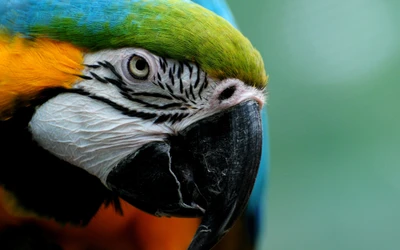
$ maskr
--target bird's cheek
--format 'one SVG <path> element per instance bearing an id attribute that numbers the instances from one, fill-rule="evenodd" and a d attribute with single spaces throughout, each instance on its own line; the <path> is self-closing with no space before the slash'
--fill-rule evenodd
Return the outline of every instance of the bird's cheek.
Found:
<path id="1" fill-rule="evenodd" d="M 121 161 L 144 145 L 152 141 L 161 141 L 166 137 L 161 133 L 154 133 L 150 131 L 146 135 L 146 122 L 138 118 L 126 116 L 114 108 L 102 102 L 94 100 L 82 95 L 68 93 L 59 95 L 51 99 L 37 109 L 29 124 L 29 128 L 35 141 L 43 148 L 59 158 L 73 165 L 81 168 L 100 179 L 104 184 L 110 171 Z"/>

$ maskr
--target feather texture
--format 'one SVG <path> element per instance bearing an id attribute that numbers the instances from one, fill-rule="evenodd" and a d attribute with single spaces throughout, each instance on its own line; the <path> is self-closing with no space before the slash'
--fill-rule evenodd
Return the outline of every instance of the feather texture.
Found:
<path id="1" fill-rule="evenodd" d="M 234 26 L 237 27 L 237 25 L 234 17 L 228 5 L 225 0 L 194 0 L 192 1 L 212 11 L 225 19 L 229 22 Z"/>
<path id="2" fill-rule="evenodd" d="M 137 47 L 144 48 L 158 55 L 178 60 L 195 61 L 211 76 L 218 79 L 237 78 L 248 84 L 261 88 L 265 87 L 267 80 L 263 62 L 259 53 L 241 33 L 223 18 L 195 3 L 185 0 L 150 0 L 146 1 L 130 0 L 109 1 L 101 0 L 93 1 L 75 0 L 49 0 L 45 1 L 23 0 L 15 0 L 0 8 L 0 23 L 8 32 L 21 33 L 28 37 L 38 37 L 45 36 L 57 40 L 66 41 L 83 48 L 93 51 L 105 49 L 128 47 Z"/>
<path id="3" fill-rule="evenodd" d="M 80 50 L 68 43 L 64 42 L 60 42 L 44 38 L 31 41 L 18 36 L 12 37 L 5 35 L 0 36 L 0 120 L 5 119 L 11 115 L 17 102 L 21 103 L 28 102 L 37 96 L 39 92 L 48 88 L 61 87 L 68 88 L 80 78 L 78 76 L 83 69 L 83 55 Z"/>

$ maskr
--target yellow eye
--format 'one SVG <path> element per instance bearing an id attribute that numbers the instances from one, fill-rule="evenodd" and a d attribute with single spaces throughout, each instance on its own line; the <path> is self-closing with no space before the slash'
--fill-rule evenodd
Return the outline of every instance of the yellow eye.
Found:
<path id="1" fill-rule="evenodd" d="M 149 65 L 145 59 L 144 58 L 137 55 L 133 55 L 128 62 L 128 69 L 130 74 L 136 79 L 142 80 L 146 79 L 150 72 Z"/>

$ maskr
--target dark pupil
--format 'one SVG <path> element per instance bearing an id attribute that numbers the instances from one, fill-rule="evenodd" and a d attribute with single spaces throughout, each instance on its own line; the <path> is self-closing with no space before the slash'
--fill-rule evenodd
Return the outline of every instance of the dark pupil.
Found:
<path id="1" fill-rule="evenodd" d="M 136 65 L 135 65 L 138 70 L 144 70 L 146 68 L 146 64 L 147 64 L 145 60 L 143 59 L 139 59 L 136 61 Z"/>

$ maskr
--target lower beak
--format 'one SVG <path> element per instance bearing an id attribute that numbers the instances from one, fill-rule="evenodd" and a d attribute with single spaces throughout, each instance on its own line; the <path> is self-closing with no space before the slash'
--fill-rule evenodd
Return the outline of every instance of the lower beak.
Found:
<path id="1" fill-rule="evenodd" d="M 188 250 L 210 250 L 232 226 L 246 206 L 256 178 L 261 156 L 262 134 L 261 118 L 258 104 L 254 101 L 247 101 L 216 114 L 191 125 L 177 135 L 170 137 L 167 141 L 149 143 L 128 157 L 114 168 L 107 178 L 107 183 L 110 189 L 117 193 L 130 204 L 146 212 L 159 216 L 192 217 L 204 217 L 190 245 Z"/>

